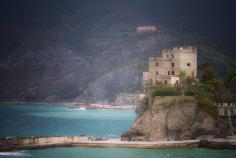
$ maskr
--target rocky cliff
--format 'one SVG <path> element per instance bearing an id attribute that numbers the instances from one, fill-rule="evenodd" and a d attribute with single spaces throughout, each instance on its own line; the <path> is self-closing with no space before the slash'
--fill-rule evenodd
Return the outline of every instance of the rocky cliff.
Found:
<path id="1" fill-rule="evenodd" d="M 137 118 L 133 124 L 130 130 L 122 135 L 122 140 L 138 141 L 152 141 L 175 140 L 183 140 L 194 139 L 201 135 L 207 135 L 216 133 L 216 122 L 214 118 L 210 115 L 197 107 L 197 102 L 194 97 L 186 96 L 166 96 L 164 97 L 156 97 L 152 104 L 140 113 L 139 113 Z"/>

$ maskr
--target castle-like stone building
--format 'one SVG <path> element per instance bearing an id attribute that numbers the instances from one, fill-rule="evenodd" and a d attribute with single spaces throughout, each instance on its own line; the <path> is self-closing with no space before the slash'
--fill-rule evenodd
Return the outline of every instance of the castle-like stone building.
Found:
<path id="1" fill-rule="evenodd" d="M 144 72 L 143 75 L 143 81 L 144 83 L 157 84 L 161 82 L 165 84 L 167 84 L 174 85 L 179 83 L 179 78 L 178 76 L 181 70 L 185 71 L 186 75 L 191 78 L 196 78 L 197 76 L 197 48 L 192 46 L 188 46 L 186 47 L 176 47 L 171 50 L 169 49 L 164 49 L 162 52 L 162 56 L 160 57 L 153 57 L 149 58 L 148 72 Z"/>

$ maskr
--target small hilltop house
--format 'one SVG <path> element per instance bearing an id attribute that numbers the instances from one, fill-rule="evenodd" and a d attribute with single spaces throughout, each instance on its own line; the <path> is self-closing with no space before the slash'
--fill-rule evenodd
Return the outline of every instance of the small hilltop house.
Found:
<path id="1" fill-rule="evenodd" d="M 136 32 L 140 33 L 149 32 L 156 32 L 157 30 L 158 29 L 154 26 L 140 26 L 136 28 Z"/>

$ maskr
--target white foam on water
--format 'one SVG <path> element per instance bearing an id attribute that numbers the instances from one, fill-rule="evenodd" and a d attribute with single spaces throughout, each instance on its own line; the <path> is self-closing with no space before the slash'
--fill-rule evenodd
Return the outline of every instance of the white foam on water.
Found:
<path id="1" fill-rule="evenodd" d="M 13 152 L 0 152 L 0 156 L 32 156 L 28 153 L 25 152 L 27 151 L 15 151 Z"/>

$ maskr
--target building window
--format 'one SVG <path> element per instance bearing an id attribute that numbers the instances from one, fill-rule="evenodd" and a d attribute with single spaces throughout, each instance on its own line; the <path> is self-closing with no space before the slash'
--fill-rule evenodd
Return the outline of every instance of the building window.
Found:
<path id="1" fill-rule="evenodd" d="M 174 67 L 174 63 L 171 63 L 172 67 Z"/>
<path id="2" fill-rule="evenodd" d="M 156 75 L 159 75 L 159 71 L 156 71 Z"/>
<path id="3" fill-rule="evenodd" d="M 175 75 L 175 71 L 172 71 L 171 74 L 174 75 Z"/>
<path id="4" fill-rule="evenodd" d="M 171 54 L 171 57 L 174 58 L 174 54 Z"/>
<path id="5" fill-rule="evenodd" d="M 160 66 L 159 65 L 159 62 L 156 62 L 156 67 Z"/>
<path id="6" fill-rule="evenodd" d="M 191 63 L 187 63 L 187 66 L 191 66 Z"/>
<path id="7" fill-rule="evenodd" d="M 168 75 L 170 75 L 170 71 L 168 71 Z"/>

